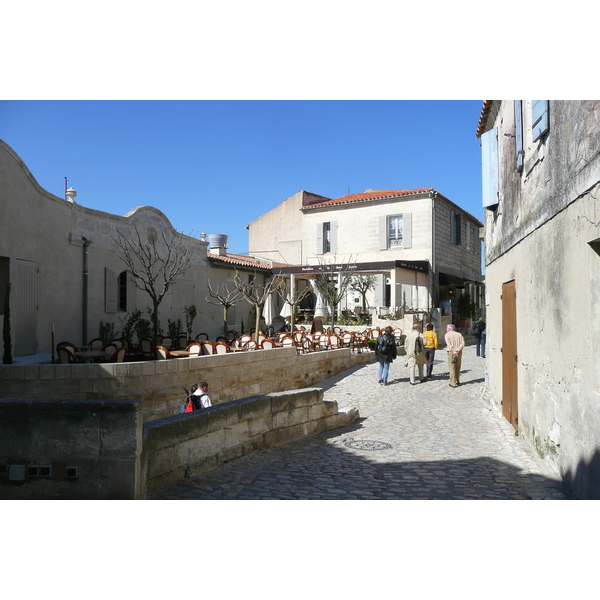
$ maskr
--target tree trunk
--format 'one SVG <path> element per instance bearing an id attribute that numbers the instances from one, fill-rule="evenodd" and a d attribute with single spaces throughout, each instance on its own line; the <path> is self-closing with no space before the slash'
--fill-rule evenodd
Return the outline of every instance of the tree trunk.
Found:
<path id="1" fill-rule="evenodd" d="M 223 308 L 224 328 L 224 335 L 227 340 L 228 340 L 228 308 L 230 307 L 224 306 Z"/>
<path id="2" fill-rule="evenodd" d="M 159 304 L 155 299 L 153 302 L 153 312 L 152 316 L 153 326 L 153 351 L 154 359 L 157 360 L 158 358 L 157 346 L 158 344 L 158 310 Z"/>
<path id="3" fill-rule="evenodd" d="M 260 322 L 262 311 L 262 307 L 259 305 L 255 305 L 256 311 L 256 316 L 255 337 L 255 341 L 258 343 L 259 338 Z"/>

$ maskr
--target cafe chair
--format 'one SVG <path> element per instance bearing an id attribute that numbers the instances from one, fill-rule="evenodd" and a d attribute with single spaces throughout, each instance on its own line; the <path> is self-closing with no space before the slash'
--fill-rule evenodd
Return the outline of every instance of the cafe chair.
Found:
<path id="1" fill-rule="evenodd" d="M 189 353 L 190 351 L 190 356 L 197 356 L 201 354 L 202 354 L 202 349 L 201 344 L 196 342 L 193 342 L 187 346 L 186 349 Z"/>

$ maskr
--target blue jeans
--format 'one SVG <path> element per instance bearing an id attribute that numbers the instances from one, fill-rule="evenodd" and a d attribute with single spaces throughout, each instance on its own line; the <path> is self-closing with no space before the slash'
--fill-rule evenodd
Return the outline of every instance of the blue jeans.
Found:
<path id="1" fill-rule="evenodd" d="M 486 338 L 485 334 L 483 334 L 478 338 L 476 338 L 476 355 L 479 356 L 485 356 L 485 348 Z"/>
<path id="2" fill-rule="evenodd" d="M 378 379 L 382 379 L 384 384 L 387 385 L 388 376 L 390 363 L 388 362 L 383 361 L 379 361 L 379 370 Z"/>

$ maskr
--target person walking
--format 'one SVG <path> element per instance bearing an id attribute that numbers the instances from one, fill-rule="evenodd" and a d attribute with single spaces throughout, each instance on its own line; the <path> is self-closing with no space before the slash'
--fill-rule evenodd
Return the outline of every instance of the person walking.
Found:
<path id="1" fill-rule="evenodd" d="M 474 325 L 472 333 L 475 335 L 476 341 L 476 355 L 485 358 L 485 336 L 486 324 L 484 318 L 480 317 L 478 322 Z"/>
<path id="2" fill-rule="evenodd" d="M 463 336 L 456 330 L 454 325 L 450 324 L 446 328 L 445 340 L 448 357 L 448 364 L 450 375 L 450 387 L 456 388 L 460 383 L 460 374 L 462 355 L 462 351 L 465 345 Z"/>
<path id="3" fill-rule="evenodd" d="M 375 351 L 376 353 L 376 358 L 379 362 L 378 382 L 383 385 L 387 385 L 390 365 L 397 356 L 397 352 L 395 339 L 392 334 L 392 328 L 388 325 L 383 332 L 377 338 Z"/>
<path id="4" fill-rule="evenodd" d="M 409 369 L 409 377 L 411 385 L 416 385 L 415 378 L 416 380 L 415 368 L 418 368 L 420 382 L 426 381 L 423 372 L 423 367 L 425 363 L 423 352 L 424 344 L 424 339 L 420 332 L 420 325 L 414 324 L 411 332 L 406 337 L 405 342 L 405 346 L 407 357 L 407 365 Z"/>
<path id="5" fill-rule="evenodd" d="M 426 377 L 431 379 L 435 352 L 438 348 L 438 339 L 437 335 L 433 329 L 433 324 L 429 323 L 423 335 L 425 342 L 424 352 L 427 362 Z"/>

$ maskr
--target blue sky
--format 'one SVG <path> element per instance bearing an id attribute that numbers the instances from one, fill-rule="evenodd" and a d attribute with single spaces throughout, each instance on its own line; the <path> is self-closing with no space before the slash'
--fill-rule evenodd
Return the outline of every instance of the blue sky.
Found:
<path id="1" fill-rule="evenodd" d="M 247 224 L 301 189 L 331 198 L 372 189 L 402 189 L 433 187 L 482 221 L 480 147 L 475 132 L 483 101 L 356 100 L 276 101 L 123 101 L 0 101 L 0 136 L 22 159 L 43 188 L 63 198 L 65 178 L 78 192 L 77 202 L 87 207 L 121 215 L 138 206 L 151 205 L 163 211 L 177 230 L 198 236 L 199 232 L 228 234 L 230 252 L 247 253 Z"/>

